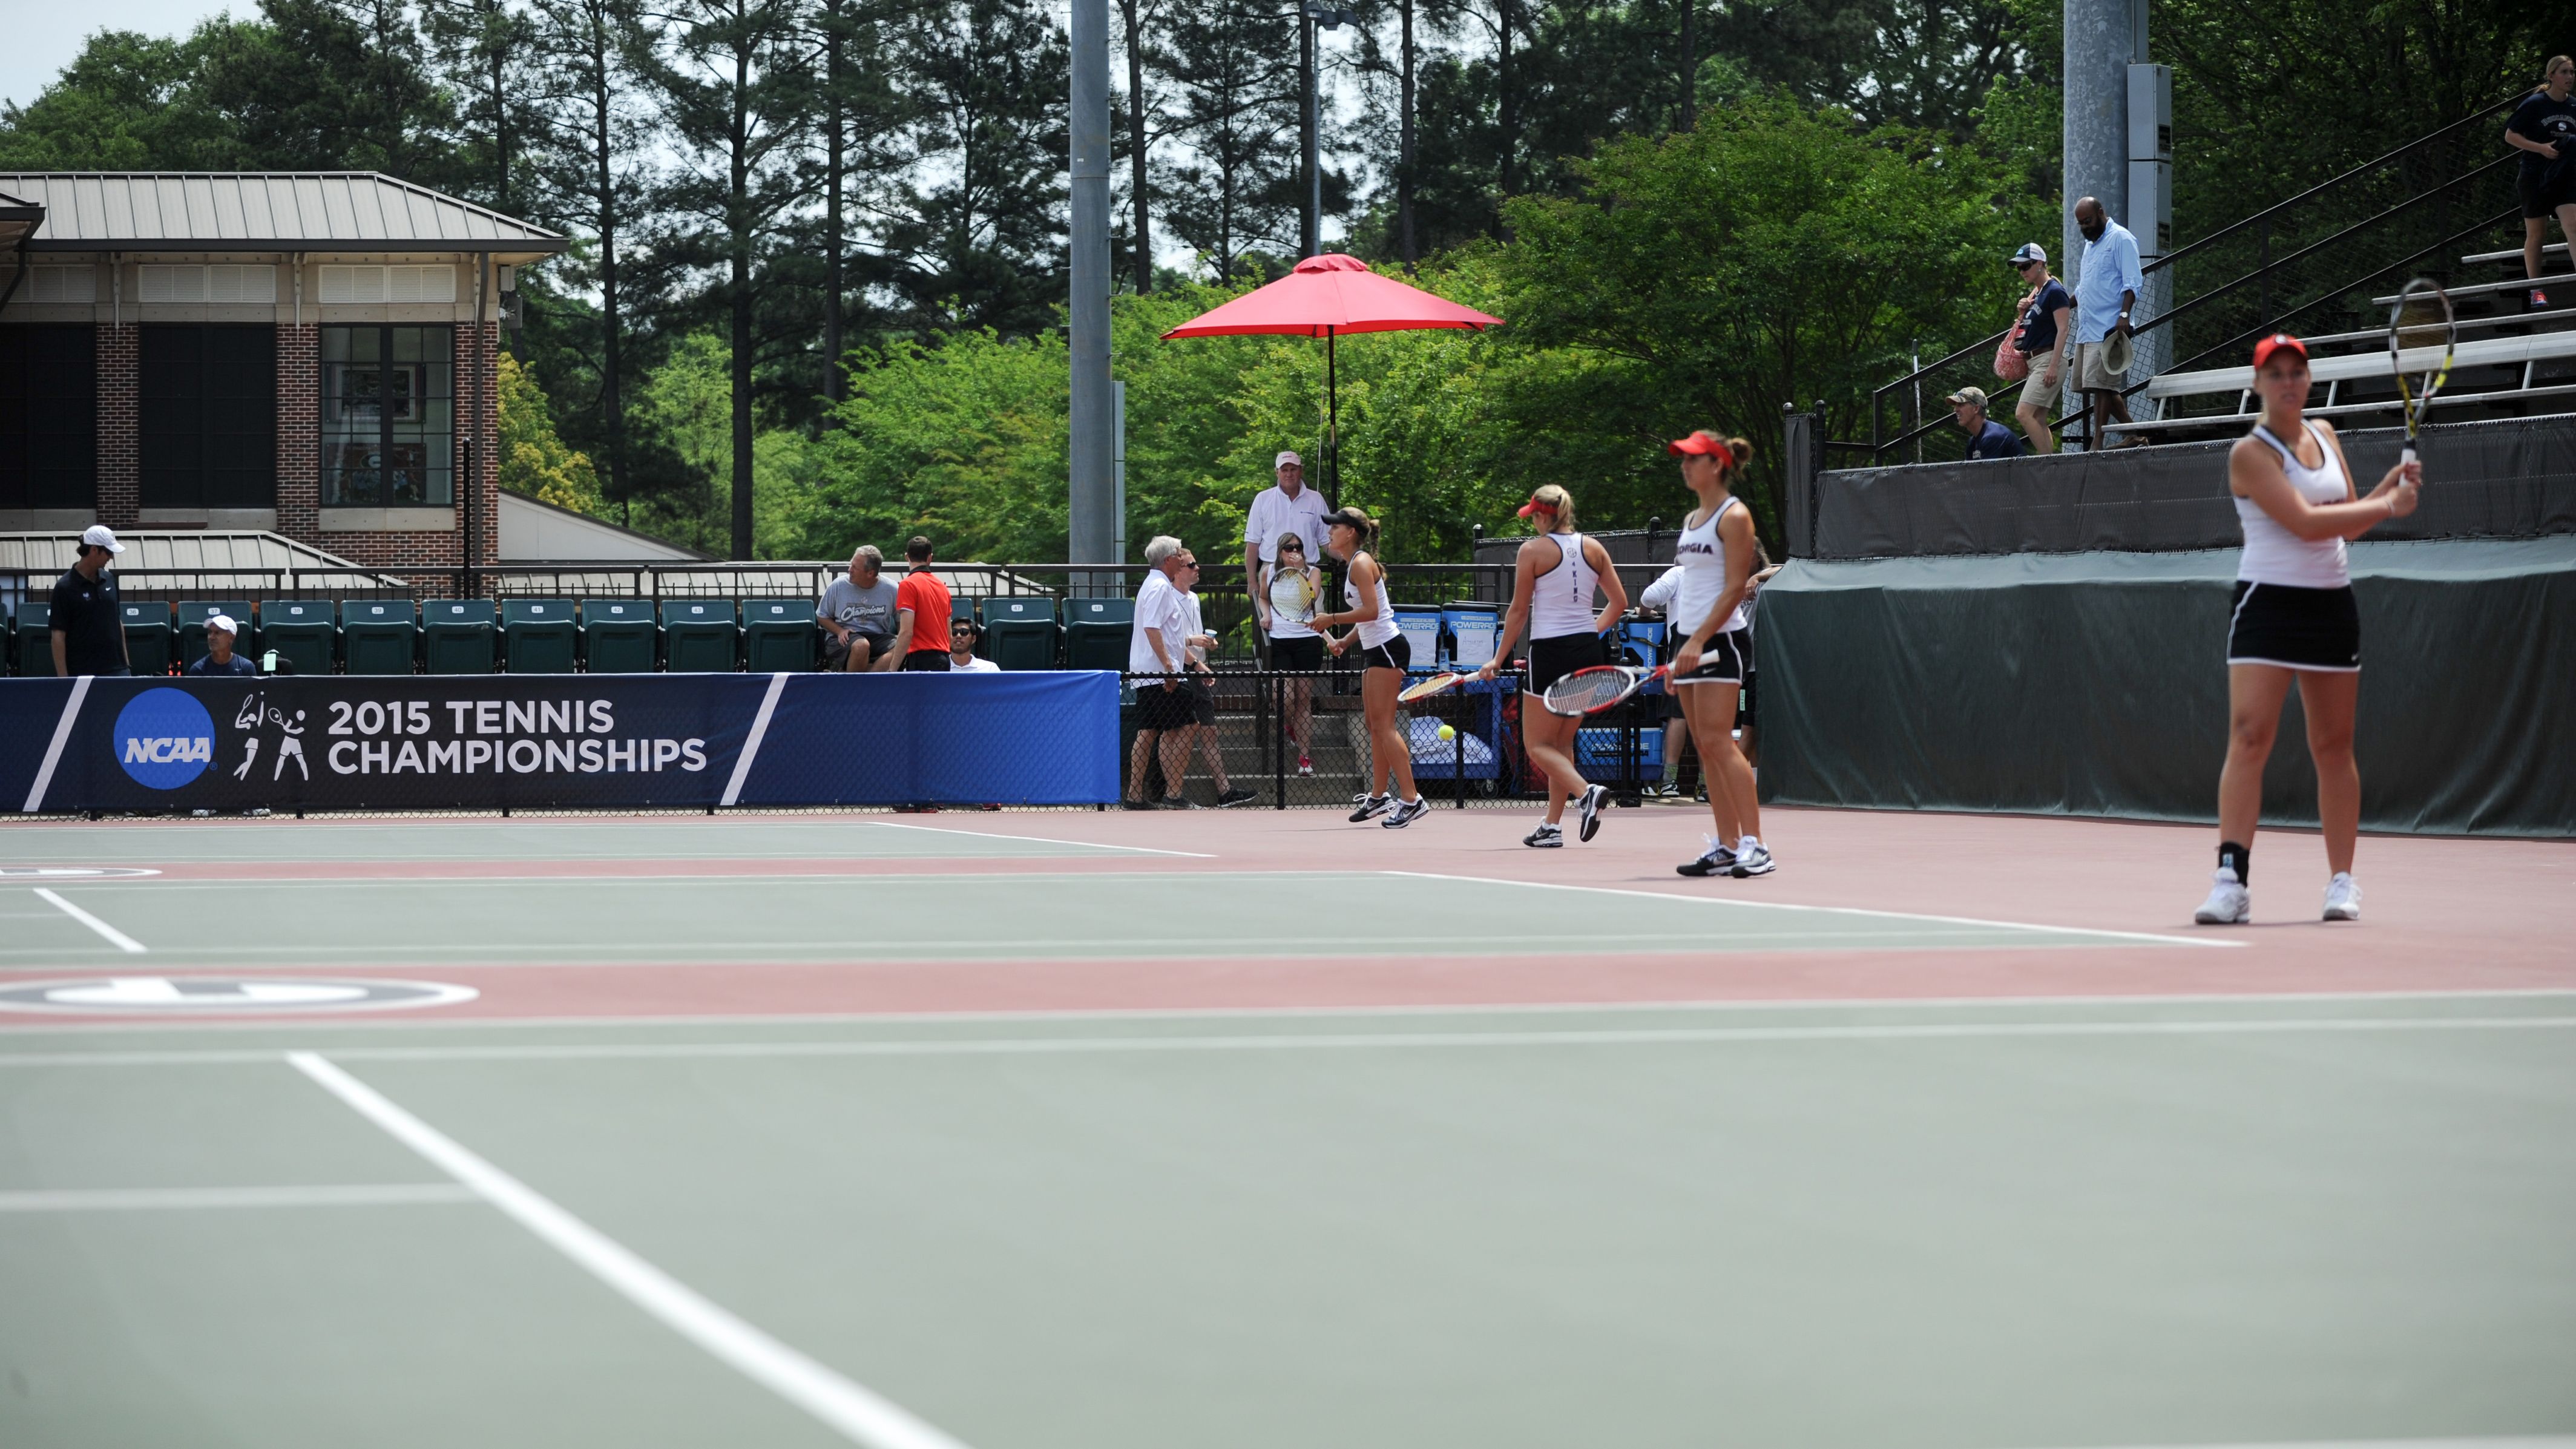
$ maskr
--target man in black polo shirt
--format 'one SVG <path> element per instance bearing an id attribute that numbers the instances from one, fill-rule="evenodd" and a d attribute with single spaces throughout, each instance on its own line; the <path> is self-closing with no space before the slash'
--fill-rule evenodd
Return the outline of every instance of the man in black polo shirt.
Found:
<path id="1" fill-rule="evenodd" d="M 124 551 L 111 530 L 102 525 L 89 527 L 80 538 L 78 561 L 59 581 L 52 592 L 50 621 L 52 654 L 57 676 L 97 675 L 120 676 L 130 673 L 117 586 L 106 570 L 111 556 Z"/>

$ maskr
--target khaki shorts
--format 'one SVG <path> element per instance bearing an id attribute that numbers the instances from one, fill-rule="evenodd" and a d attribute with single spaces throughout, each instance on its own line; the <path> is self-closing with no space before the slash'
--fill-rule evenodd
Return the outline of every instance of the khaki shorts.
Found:
<path id="1" fill-rule="evenodd" d="M 2113 373 L 2103 364 L 2107 342 L 2077 343 L 2071 386 L 2082 391 L 2116 391 L 2127 387 L 2126 373 Z"/>
<path id="2" fill-rule="evenodd" d="M 2030 374 L 2016 400 L 2016 408 L 2037 408 L 2044 417 L 2052 414 L 2066 379 L 2067 367 L 2061 356 L 2032 357 Z M 2044 364 L 2054 364 L 2056 370 L 2052 376 Z"/>

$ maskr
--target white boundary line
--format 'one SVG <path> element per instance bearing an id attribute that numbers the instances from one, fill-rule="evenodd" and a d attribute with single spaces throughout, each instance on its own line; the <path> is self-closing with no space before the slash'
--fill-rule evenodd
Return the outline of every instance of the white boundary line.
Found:
<path id="1" fill-rule="evenodd" d="M 789 676 L 784 672 L 772 674 L 768 688 L 758 709 L 727 785 L 719 802 L 720 807 L 731 807 L 736 804 Z"/>
<path id="2" fill-rule="evenodd" d="M 2447 1438 L 2443 1439 L 2298 1441 L 2220 1445 L 2160 1446 L 2156 1449 L 2576 1449 L 2576 1436 L 2506 1436 Z"/>
<path id="3" fill-rule="evenodd" d="M 1961 1008 L 2112 1007 L 2363 1002 L 2508 1001 L 2576 997 L 2576 987 L 2429 990 L 1986 996 L 1530 1002 L 1283 1007 L 1050 1008 L 941 1011 L 797 1013 L 719 1013 L 664 1016 L 438 1017 L 416 1020 L 352 1019 L 329 1022 L 331 1029 L 467 1030 L 490 1028 L 691 1028 L 711 1026 L 795 1027 L 1145 1021 L 1476 1018 L 1497 1016 L 1816 1011 L 1843 1012 Z M 279 1029 L 278 1021 L 231 1021 L 218 1019 L 186 1023 L 67 1023 L 42 1027 L 0 1024 L 0 1036 Z M 13 1059 L 0 1052 L 0 1066 Z"/>
<path id="4" fill-rule="evenodd" d="M 131 954 L 144 954 L 148 950 L 143 944 L 106 923 L 96 916 L 69 902 L 51 889 L 36 886 L 33 893 L 94 932 L 122 951 Z"/>
<path id="5" fill-rule="evenodd" d="M 2245 941 L 2095 928 L 2050 925 L 1842 906 L 1821 906 L 1757 900 L 1742 900 L 1560 882 L 1512 881 L 1439 873 L 1395 870 L 1383 874 L 1484 884 L 1593 892 L 1657 900 L 1730 905 L 1782 911 L 1834 913 L 2022 931 L 2078 935 L 2208 948 L 2243 948 Z"/>
<path id="6" fill-rule="evenodd" d="M 40 808 L 92 681 L 92 676 L 84 675 L 75 678 L 71 692 L 22 809 L 23 813 L 34 813 Z"/>
<path id="7" fill-rule="evenodd" d="M 939 833 L 1093 849 L 1113 850 L 1163 856 L 1209 859 L 1221 858 L 1215 854 L 1095 842 L 1081 842 L 977 830 L 878 820 L 865 820 L 858 823 L 887 828 L 920 830 Z"/>
<path id="8" fill-rule="evenodd" d="M 404 1184 L 247 1187 L 0 1191 L 0 1213 L 271 1208 L 469 1204 L 481 1201 L 470 1189 L 452 1182 Z"/>
<path id="9" fill-rule="evenodd" d="M 287 1052 L 290 1065 L 679 1335 L 858 1444 L 874 1449 L 966 1449 L 959 1441 L 906 1410 L 783 1343 L 711 1301 L 419 1119 L 315 1052 Z"/>
<path id="10" fill-rule="evenodd" d="M 1802 1026 L 1300 1034 L 1294 1032 L 1188 1036 L 941 1038 L 887 1040 L 588 1044 L 334 1048 L 332 1054 L 348 1061 L 409 1062 L 898 1058 L 1631 1046 L 2080 1038 L 2302 1035 L 2459 1031 L 2475 1032 L 2576 1029 L 2576 1015 L 2511 1017 L 2166 1019 L 2148 1021 L 1900 1023 Z M 275 1049 L 176 1050 L 0 1054 L 0 1067 L 222 1065 L 275 1062 Z M 289 1058 L 314 1057 L 311 1052 L 289 1052 Z"/>

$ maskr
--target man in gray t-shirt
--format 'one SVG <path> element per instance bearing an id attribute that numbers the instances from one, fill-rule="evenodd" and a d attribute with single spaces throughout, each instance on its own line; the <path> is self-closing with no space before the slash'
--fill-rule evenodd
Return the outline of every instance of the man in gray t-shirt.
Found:
<path id="1" fill-rule="evenodd" d="M 901 662 L 892 649 L 896 636 L 897 582 L 882 577 L 882 556 L 875 546 L 862 546 L 852 557 L 847 575 L 828 584 L 817 607 L 817 619 L 828 633 L 824 643 L 825 668 L 847 672 L 865 672 L 895 669 Z"/>

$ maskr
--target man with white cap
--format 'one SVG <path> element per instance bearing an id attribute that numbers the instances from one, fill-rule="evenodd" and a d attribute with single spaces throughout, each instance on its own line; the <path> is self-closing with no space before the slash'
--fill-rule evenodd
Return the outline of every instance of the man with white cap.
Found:
<path id="1" fill-rule="evenodd" d="M 94 524 L 81 535 L 77 562 L 57 583 L 52 592 L 50 619 L 52 659 L 57 676 L 98 675 L 119 676 L 131 673 L 116 582 L 107 570 L 111 556 L 124 551 L 109 528 Z"/>
<path id="2" fill-rule="evenodd" d="M 1247 580 L 1258 579 L 1262 565 L 1275 561 L 1279 538 L 1293 531 L 1304 541 L 1307 559 L 1320 559 L 1327 532 L 1323 520 L 1328 508 L 1319 494 L 1305 486 L 1302 460 L 1297 452 L 1282 450 L 1274 460 L 1277 484 L 1258 493 L 1249 507 L 1244 536 L 1244 558 Z M 1256 610 L 1264 607 L 1256 592 Z"/>
<path id="3" fill-rule="evenodd" d="M 206 620 L 208 653 L 189 664 L 184 671 L 188 675 L 255 676 L 258 670 L 252 661 L 233 652 L 239 625 L 230 617 L 219 612 Z"/>

